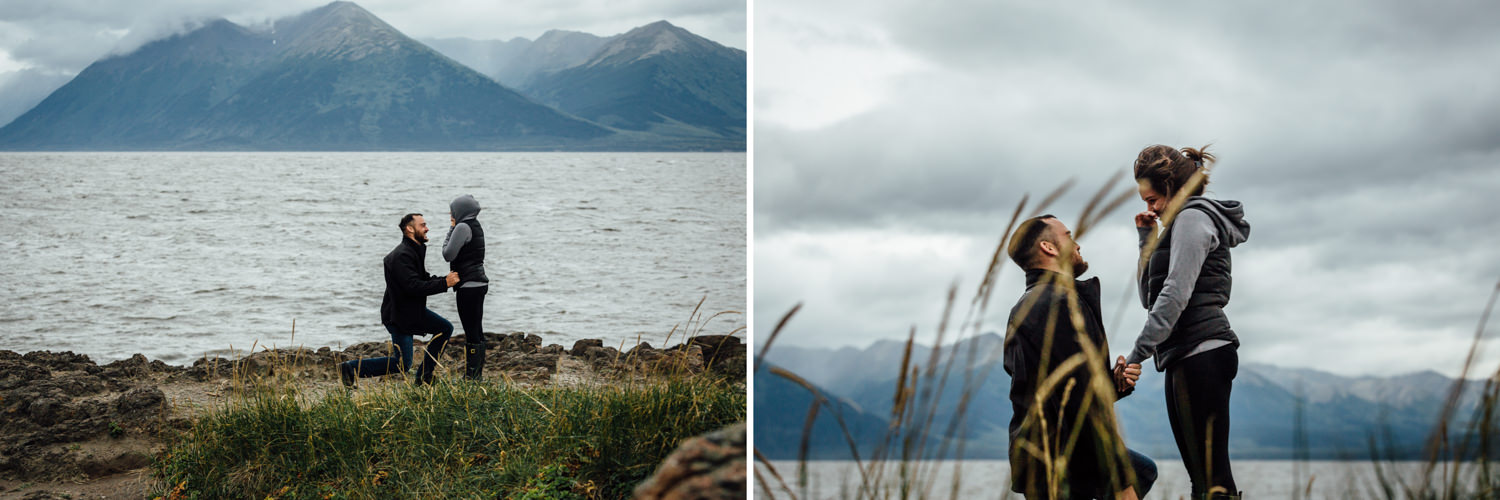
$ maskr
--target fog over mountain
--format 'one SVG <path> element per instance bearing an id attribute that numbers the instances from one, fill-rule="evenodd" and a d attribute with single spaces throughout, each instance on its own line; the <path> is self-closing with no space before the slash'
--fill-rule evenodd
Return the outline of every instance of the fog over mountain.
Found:
<path id="1" fill-rule="evenodd" d="M 258 31 L 221 20 L 186 34 L 148 44 L 133 53 L 98 61 L 24 115 L 0 130 L 0 148 L 19 149 L 475 149 L 564 144 L 610 135 L 608 130 L 531 101 L 416 42 L 353 3 L 337 2 L 275 23 L 268 31 Z"/>
<path id="2" fill-rule="evenodd" d="M 0 149 L 27 150 L 615 150 L 743 149 L 743 134 L 695 134 L 601 125 L 602 115 L 593 122 L 557 108 L 577 102 L 595 106 L 632 105 L 669 113 L 679 104 L 670 96 L 644 103 L 611 103 L 610 98 L 635 95 L 615 88 L 572 94 L 565 100 L 542 104 L 419 43 L 352 2 L 338 2 L 261 27 L 243 26 L 221 19 L 185 34 L 152 42 L 133 52 L 98 61 L 0 131 Z M 617 91 L 601 99 L 597 92 Z"/>
<path id="3" fill-rule="evenodd" d="M 229 0 L 153 0 L 149 2 L 1 2 L 0 13 L 0 89 L 34 88 L 43 95 L 0 91 L 0 113 L 1 127 L 94 62 L 110 56 L 127 54 L 152 41 L 187 33 L 220 18 L 248 27 L 264 27 L 275 21 L 325 5 L 328 0 L 267 0 L 252 2 Z M 509 39 L 519 37 L 536 38 L 551 30 L 596 33 L 621 33 L 663 18 L 726 46 L 746 48 L 748 5 L 742 0 L 658 0 L 650 2 L 616 2 L 605 4 L 583 0 L 518 0 L 503 2 L 476 0 L 364 0 L 359 3 L 402 32 L 424 41 L 432 38 Z"/>
<path id="4" fill-rule="evenodd" d="M 422 41 L 447 55 L 483 73 L 512 88 L 525 88 L 539 75 L 579 65 L 587 61 L 604 44 L 615 37 L 601 37 L 586 33 L 560 30 L 549 30 L 534 41 L 518 37 L 503 41 L 495 40 L 477 40 L 465 38 L 427 39 Z"/>
<path id="5" fill-rule="evenodd" d="M 17 71 L 13 78 L 9 78 L 0 83 L 0 94 L 7 97 L 0 102 L 0 124 L 6 124 L 32 108 L 48 95 L 71 79 L 70 75 L 48 72 L 29 68 L 24 70 Z"/>

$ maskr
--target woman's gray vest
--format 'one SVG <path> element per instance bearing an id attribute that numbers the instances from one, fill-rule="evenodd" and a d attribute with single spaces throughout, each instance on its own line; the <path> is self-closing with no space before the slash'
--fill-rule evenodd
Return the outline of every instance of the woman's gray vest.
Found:
<path id="1" fill-rule="evenodd" d="M 450 270 L 458 273 L 462 282 L 489 282 L 484 269 L 485 250 L 484 233 L 479 221 L 472 219 L 459 222 L 461 224 L 468 224 L 471 234 L 469 241 L 462 246 L 457 255 L 450 264 Z"/>
<path id="2" fill-rule="evenodd" d="M 1232 288 L 1230 247 L 1222 243 L 1207 254 L 1189 300 L 1168 338 L 1157 346 L 1157 362 L 1177 359 L 1205 340 L 1221 339 L 1239 345 L 1222 308 L 1229 303 Z M 1169 269 L 1172 227 L 1163 230 L 1157 245 L 1146 260 L 1140 276 L 1140 287 L 1144 290 L 1145 306 L 1149 311 L 1154 305 L 1163 287 Z M 1221 242 L 1226 240 L 1224 223 L 1216 214 L 1208 213 L 1215 226 Z M 1207 208 L 1191 206 L 1184 209 L 1195 209 L 1209 212 Z"/>

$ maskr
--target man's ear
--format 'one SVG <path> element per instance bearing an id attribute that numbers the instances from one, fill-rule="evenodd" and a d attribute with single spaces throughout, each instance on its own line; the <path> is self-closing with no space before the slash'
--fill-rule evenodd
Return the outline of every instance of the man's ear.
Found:
<path id="1" fill-rule="evenodd" d="M 1040 248 L 1042 252 L 1050 256 L 1054 257 L 1060 254 L 1059 250 L 1055 244 L 1049 241 L 1039 241 Z"/>

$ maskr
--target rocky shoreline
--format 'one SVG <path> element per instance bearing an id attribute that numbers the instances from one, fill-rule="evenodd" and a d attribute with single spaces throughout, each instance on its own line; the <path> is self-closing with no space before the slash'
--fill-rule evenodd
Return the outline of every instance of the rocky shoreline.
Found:
<path id="1" fill-rule="evenodd" d="M 341 389 L 335 365 L 346 360 L 387 355 L 390 342 L 368 342 L 340 350 L 295 348 L 261 350 L 238 359 L 201 358 L 189 366 L 174 366 L 139 355 L 100 366 L 81 353 L 40 351 L 21 354 L 0 349 L 0 498 L 142 497 L 149 487 L 149 475 L 143 471 L 165 447 L 169 433 L 190 427 L 195 417 L 223 403 L 236 392 L 270 376 L 295 385 L 305 394 L 324 394 Z M 673 376 L 709 373 L 744 381 L 747 349 L 739 337 L 719 335 L 698 336 L 662 350 L 643 342 L 623 352 L 596 339 L 577 340 L 569 349 L 557 344 L 545 345 L 539 335 L 516 332 L 504 334 L 486 333 L 487 357 L 485 379 L 506 380 L 525 386 L 547 385 L 578 386 L 649 376 Z M 446 345 L 437 377 L 454 379 L 462 374 L 464 335 L 457 335 Z M 360 385 L 400 382 L 396 376 L 361 380 Z M 115 484 L 122 475 L 131 478 L 123 487 Z M 418 340 L 418 353 L 426 345 Z"/>

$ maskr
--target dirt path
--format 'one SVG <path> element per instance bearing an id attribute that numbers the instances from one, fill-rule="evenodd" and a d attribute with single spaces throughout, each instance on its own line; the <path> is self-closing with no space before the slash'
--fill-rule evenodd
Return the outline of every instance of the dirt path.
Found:
<path id="1" fill-rule="evenodd" d="M 148 467 L 104 477 L 78 481 L 53 481 L 31 482 L 11 480 L 0 480 L 0 500 L 21 499 L 132 499 L 149 498 L 152 486 L 157 481 L 150 475 Z"/>

